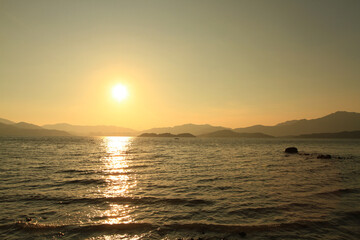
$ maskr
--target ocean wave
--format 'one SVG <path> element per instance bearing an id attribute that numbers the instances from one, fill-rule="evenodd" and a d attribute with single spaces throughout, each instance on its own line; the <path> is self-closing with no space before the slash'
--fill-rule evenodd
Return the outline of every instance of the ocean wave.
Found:
<path id="1" fill-rule="evenodd" d="M 160 154 L 155 154 L 151 156 L 151 159 L 164 158 L 173 158 L 173 156 L 172 155 Z"/>
<path id="2" fill-rule="evenodd" d="M 331 226 L 333 225 L 327 221 L 316 221 L 298 220 L 300 221 L 288 222 L 289 223 L 272 224 L 246 225 L 209 224 L 203 223 L 176 224 L 172 224 L 163 226 L 164 230 L 169 230 L 174 231 L 184 230 L 188 231 L 190 230 L 194 231 L 211 232 L 230 233 L 243 232 L 266 231 L 292 229 L 307 227 L 313 227 L 322 225 Z"/>
<path id="3" fill-rule="evenodd" d="M 339 189 L 328 191 L 326 191 L 318 193 L 313 194 L 313 195 L 320 196 L 340 196 L 348 194 L 359 193 L 360 193 L 360 188 L 342 188 L 344 189 Z"/>
<path id="4" fill-rule="evenodd" d="M 199 179 L 198 178 L 197 183 L 204 183 L 218 181 L 224 180 L 224 178 L 222 177 L 208 177 L 210 178 L 205 178 Z"/>
<path id="5" fill-rule="evenodd" d="M 0 225 L 0 229 L 34 230 L 38 231 L 41 230 L 46 231 L 50 230 L 63 231 L 77 232 L 92 231 L 103 231 L 111 229 L 116 230 L 131 230 L 136 229 L 138 230 L 146 228 L 153 228 L 157 227 L 148 223 L 135 223 L 113 224 L 108 224 L 76 225 L 69 225 L 63 224 L 65 225 L 57 224 L 46 224 L 35 222 L 19 221 L 13 224 L 8 224 Z"/>
<path id="6" fill-rule="evenodd" d="M 208 200 L 198 199 L 173 198 L 167 198 L 145 197 L 106 197 L 84 198 L 58 197 L 41 195 L 14 195 L 10 196 L 4 197 L 0 199 L 0 202 L 6 202 L 29 201 L 48 201 L 55 202 L 63 204 L 70 204 L 81 203 L 90 204 L 113 203 L 118 203 L 131 204 L 131 203 L 139 205 L 148 204 L 161 204 L 178 205 L 180 204 L 188 206 L 203 205 L 212 204 L 213 202 Z"/>
<path id="7" fill-rule="evenodd" d="M 82 185 L 97 184 L 99 185 L 106 184 L 106 180 L 104 179 L 74 179 L 76 180 L 72 180 L 64 181 L 57 185 L 58 186 L 74 184 Z"/>
<path id="8" fill-rule="evenodd" d="M 354 226 L 359 223 L 359 211 L 351 211 L 346 214 L 332 219 L 316 220 L 302 220 L 302 219 L 281 223 L 255 224 L 220 224 L 208 222 L 197 222 L 181 221 L 177 223 L 161 224 L 157 223 L 143 222 L 121 223 L 111 224 L 101 222 L 64 224 L 57 224 L 36 222 L 36 218 L 30 221 L 18 221 L 14 223 L 0 225 L 0 231 L 8 236 L 14 234 L 19 235 L 33 233 L 50 238 L 53 236 L 63 236 L 73 238 L 83 237 L 85 232 L 90 236 L 101 234 L 117 233 L 134 235 L 143 234 L 156 234 L 152 236 L 200 236 L 204 239 L 219 239 L 224 237 L 228 237 L 236 239 L 245 235 L 254 236 L 259 234 L 274 235 L 292 233 L 291 240 L 296 236 L 298 231 L 312 232 L 316 232 L 320 229 L 337 229 L 334 231 L 343 231 L 338 227 L 345 222 L 349 223 Z M 353 233 L 346 231 L 344 236 L 350 236 L 346 239 L 352 239 Z"/>
<path id="9" fill-rule="evenodd" d="M 289 203 L 291 204 L 286 204 L 275 206 L 260 207 L 246 208 L 230 211 L 227 213 L 234 215 L 250 215 L 256 213 L 264 214 L 269 213 L 274 213 L 277 211 L 288 211 L 308 209 L 317 209 L 320 207 L 318 206 L 313 204 L 297 203 Z"/>
<path id="10" fill-rule="evenodd" d="M 194 199 L 174 198 L 166 198 L 146 197 L 112 197 L 108 198 L 101 198 L 101 201 L 111 202 L 120 203 L 126 203 L 147 204 L 165 204 L 176 205 L 181 204 L 189 206 L 192 205 L 201 205 L 212 204 L 212 201 L 200 199 Z"/>
<path id="11" fill-rule="evenodd" d="M 349 220 L 354 220 L 359 223 L 360 223 L 360 210 L 356 210 L 352 211 L 348 211 L 338 214 L 342 216 L 342 219 Z"/>
<path id="12" fill-rule="evenodd" d="M 13 224 L 8 224 L 0 225 L 0 229 L 34 230 L 40 230 L 47 231 L 51 230 L 71 232 L 91 232 L 89 231 L 98 232 L 112 230 L 136 230 L 140 231 L 147 230 L 154 230 L 164 232 L 162 233 L 171 232 L 184 231 L 188 232 L 192 231 L 197 232 L 227 233 L 248 232 L 248 233 L 260 231 L 268 231 L 291 230 L 302 228 L 332 227 L 334 225 L 328 221 L 320 221 L 300 220 L 292 222 L 277 224 L 247 225 L 230 225 L 222 224 L 200 223 L 188 223 L 170 224 L 160 225 L 142 222 L 136 223 L 105 224 L 63 225 L 35 223 L 30 222 L 20 221 Z"/>
<path id="13" fill-rule="evenodd" d="M 131 171 L 121 172 L 115 172 L 107 170 L 78 170 L 71 169 L 67 170 L 62 170 L 55 172 L 58 173 L 75 173 L 79 175 L 126 175 L 133 174 L 135 173 Z M 121 170 L 125 170 L 122 167 Z M 129 167 L 125 168 L 126 169 L 129 169 L 127 168 Z M 113 168 L 112 170 L 114 170 Z"/>
<path id="14" fill-rule="evenodd" d="M 92 171 L 90 170 L 79 170 L 71 169 L 67 169 L 65 170 L 60 170 L 55 172 L 58 173 L 92 173 Z"/>

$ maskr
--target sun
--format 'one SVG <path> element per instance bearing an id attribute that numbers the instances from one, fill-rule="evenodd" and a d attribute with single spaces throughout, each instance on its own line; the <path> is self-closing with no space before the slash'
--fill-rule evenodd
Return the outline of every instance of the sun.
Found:
<path id="1" fill-rule="evenodd" d="M 112 89 L 112 96 L 119 102 L 120 102 L 127 98 L 128 96 L 128 92 L 127 87 L 121 84 L 119 84 L 115 85 Z"/>

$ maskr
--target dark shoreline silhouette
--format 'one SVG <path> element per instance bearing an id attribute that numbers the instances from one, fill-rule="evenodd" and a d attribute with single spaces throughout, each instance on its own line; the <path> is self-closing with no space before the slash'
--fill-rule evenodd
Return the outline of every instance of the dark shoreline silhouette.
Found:
<path id="1" fill-rule="evenodd" d="M 172 137 L 176 138 L 183 137 L 197 137 L 189 133 L 174 134 L 168 133 L 157 134 L 155 133 L 144 133 L 138 136 L 139 137 Z"/>
<path id="2" fill-rule="evenodd" d="M 346 138 L 353 139 L 360 138 L 360 131 L 343 131 L 345 132 L 329 133 L 322 133 L 304 134 L 293 137 L 295 138 Z"/>

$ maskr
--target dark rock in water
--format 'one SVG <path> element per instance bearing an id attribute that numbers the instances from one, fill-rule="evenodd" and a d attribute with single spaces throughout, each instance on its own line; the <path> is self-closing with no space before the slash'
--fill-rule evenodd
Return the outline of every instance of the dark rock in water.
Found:
<path id="1" fill-rule="evenodd" d="M 32 218 L 30 217 L 26 217 L 26 221 L 28 222 L 32 221 Z"/>
<path id="2" fill-rule="evenodd" d="M 317 156 L 317 159 L 331 159 L 332 157 L 332 156 L 328 154 L 326 155 L 321 154 Z"/>
<path id="3" fill-rule="evenodd" d="M 285 153 L 289 153 L 293 154 L 298 153 L 298 149 L 295 147 L 289 147 L 285 149 Z"/>
<path id="4" fill-rule="evenodd" d="M 246 237 L 247 234 L 245 232 L 241 232 L 239 233 L 240 237 Z"/>

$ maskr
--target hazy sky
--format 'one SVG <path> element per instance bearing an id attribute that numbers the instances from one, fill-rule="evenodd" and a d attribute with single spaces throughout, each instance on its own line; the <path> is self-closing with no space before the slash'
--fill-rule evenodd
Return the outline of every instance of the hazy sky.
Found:
<path id="1" fill-rule="evenodd" d="M 257 124 L 271 125 L 282 121 L 303 118 L 315 118 L 339 110 L 360 112 L 360 0 L 297 0 L 262 0 L 213 1 L 207 0 L 174 1 L 168 0 L 161 1 L 149 0 L 140 1 L 78 0 L 39 1 L 33 0 L 0 0 L 0 116 L 14 121 L 24 121 L 40 124 L 64 122 L 75 124 L 108 124 L 140 129 L 190 123 L 220 125 L 228 127 L 240 127 Z M 111 97 L 111 87 L 120 82 L 129 88 L 129 98 L 119 103 Z"/>

